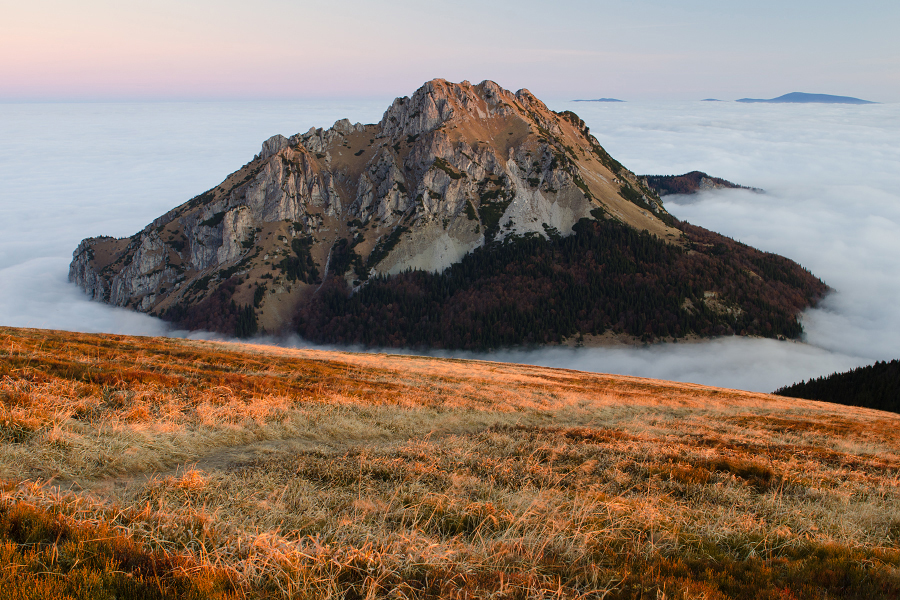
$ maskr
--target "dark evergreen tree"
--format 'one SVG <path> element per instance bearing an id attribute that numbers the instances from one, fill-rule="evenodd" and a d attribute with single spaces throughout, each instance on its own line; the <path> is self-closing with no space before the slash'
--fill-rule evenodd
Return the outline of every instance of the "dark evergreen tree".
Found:
<path id="1" fill-rule="evenodd" d="M 801 382 L 778 389 L 774 393 L 782 396 L 823 401 L 900 413 L 900 360 L 895 359 L 889 362 L 881 361 L 871 365 L 857 368 L 848 372 L 838 373 Z"/>

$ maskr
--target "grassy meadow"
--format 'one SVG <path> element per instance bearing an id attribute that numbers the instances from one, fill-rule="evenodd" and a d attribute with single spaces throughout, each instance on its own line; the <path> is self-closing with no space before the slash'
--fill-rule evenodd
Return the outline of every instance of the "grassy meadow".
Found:
<path id="1" fill-rule="evenodd" d="M 0 328 L 0 598 L 477 598 L 792 599 L 900 597 L 900 414 L 681 383 L 509 364 L 406 356 L 301 350 L 196 341 Z"/>

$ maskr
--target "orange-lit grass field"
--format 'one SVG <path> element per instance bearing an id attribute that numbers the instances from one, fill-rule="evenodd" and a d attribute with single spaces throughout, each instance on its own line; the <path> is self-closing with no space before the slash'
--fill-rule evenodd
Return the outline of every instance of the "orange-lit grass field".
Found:
<path id="1" fill-rule="evenodd" d="M 0 598 L 738 598 L 900 598 L 900 415 L 688 384 L 509 364 L 405 356 L 300 350 L 207 342 L 0 328 Z"/>

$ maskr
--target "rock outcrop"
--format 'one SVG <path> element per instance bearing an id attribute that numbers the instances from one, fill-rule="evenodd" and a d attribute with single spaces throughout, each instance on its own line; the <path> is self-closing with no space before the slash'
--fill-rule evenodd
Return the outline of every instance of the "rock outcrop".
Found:
<path id="1" fill-rule="evenodd" d="M 611 158 L 574 113 L 554 113 L 525 89 L 514 94 L 487 80 L 478 85 L 432 80 L 408 97 L 395 99 L 378 124 L 352 124 L 345 118 L 326 130 L 314 128 L 288 138 L 277 134 L 263 143 L 260 154 L 217 186 L 163 215 L 128 239 L 101 237 L 83 240 L 74 253 L 69 278 L 96 300 L 153 314 L 189 326 L 241 332 L 243 326 L 274 331 L 287 327 L 298 307 L 330 276 L 345 279 L 347 287 L 360 287 L 373 276 L 415 269 L 439 272 L 476 248 L 514 236 L 568 235 L 579 220 L 602 214 L 676 244 L 680 236 L 657 194 L 643 181 Z"/>

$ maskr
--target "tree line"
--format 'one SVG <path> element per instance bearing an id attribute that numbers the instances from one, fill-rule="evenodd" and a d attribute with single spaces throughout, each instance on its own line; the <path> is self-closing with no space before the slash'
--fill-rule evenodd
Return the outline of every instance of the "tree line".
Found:
<path id="1" fill-rule="evenodd" d="M 889 362 L 879 361 L 872 365 L 859 367 L 847 372 L 836 373 L 783 387 L 775 391 L 777 395 L 849 405 L 900 413 L 900 360 L 894 359 Z"/>
<path id="2" fill-rule="evenodd" d="M 688 223 L 677 223 L 685 236 L 683 246 L 674 245 L 615 221 L 602 219 L 579 221 L 572 236 L 547 238 L 535 234 L 481 246 L 441 273 L 414 271 L 375 277 L 352 296 L 341 278 L 333 277 L 297 314 L 296 330 L 303 337 L 315 342 L 392 347 L 452 348 L 475 350 L 559 342 L 578 334 L 624 333 L 647 342 L 696 334 L 702 336 L 737 335 L 796 338 L 803 333 L 797 314 L 823 296 L 828 286 L 791 260 L 761 251 Z"/>

